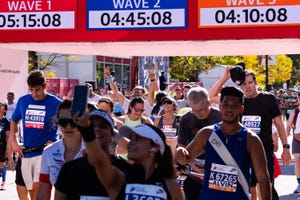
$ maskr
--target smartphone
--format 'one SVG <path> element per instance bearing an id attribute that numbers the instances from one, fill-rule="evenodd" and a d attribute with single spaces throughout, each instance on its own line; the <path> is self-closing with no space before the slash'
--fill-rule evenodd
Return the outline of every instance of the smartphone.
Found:
<path id="1" fill-rule="evenodd" d="M 72 116 L 76 114 L 78 111 L 80 116 L 86 111 L 87 106 L 88 88 L 86 85 L 76 85 L 74 89 L 72 104 L 71 111 Z"/>

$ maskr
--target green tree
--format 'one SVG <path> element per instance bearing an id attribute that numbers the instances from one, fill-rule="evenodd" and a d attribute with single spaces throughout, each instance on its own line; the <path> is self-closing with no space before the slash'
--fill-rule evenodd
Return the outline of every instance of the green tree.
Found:
<path id="1" fill-rule="evenodd" d="M 244 62 L 246 65 L 246 69 L 249 69 L 253 71 L 257 74 L 257 81 L 258 85 L 265 87 L 266 77 L 266 67 L 258 64 L 258 60 L 259 60 L 257 55 L 252 55 L 248 56 L 219 56 L 197 57 L 170 57 L 170 74 L 172 78 L 177 78 L 181 81 L 196 81 L 199 73 L 217 65 L 234 65 L 240 62 Z M 292 69 L 292 60 L 288 56 L 284 55 L 276 55 L 276 66 L 268 66 L 268 83 L 282 86 L 283 83 L 288 81 L 291 77 Z"/>
<path id="2" fill-rule="evenodd" d="M 216 56 L 206 56 L 208 57 L 202 56 L 190 56 L 188 57 L 185 56 L 181 57 L 171 57 L 170 60 L 170 74 L 172 78 L 176 78 L 183 82 L 194 82 L 198 81 L 198 74 L 205 70 L 209 69 L 213 66 L 220 65 L 232 65 L 238 62 L 242 58 L 239 56 L 222 56 L 224 57 Z"/>

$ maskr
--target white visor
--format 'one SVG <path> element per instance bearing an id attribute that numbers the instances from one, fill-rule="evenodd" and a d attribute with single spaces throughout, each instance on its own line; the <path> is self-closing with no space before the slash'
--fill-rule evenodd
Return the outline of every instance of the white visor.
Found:
<path id="1" fill-rule="evenodd" d="M 130 139 L 130 133 L 131 131 L 135 133 L 140 136 L 147 138 L 151 140 L 156 144 L 159 145 L 159 146 L 161 154 L 162 156 L 165 150 L 165 144 L 163 140 L 158 133 L 147 125 L 143 124 L 141 124 L 134 127 L 124 126 L 123 126 L 119 129 L 119 133 L 120 135 L 129 139 Z"/>

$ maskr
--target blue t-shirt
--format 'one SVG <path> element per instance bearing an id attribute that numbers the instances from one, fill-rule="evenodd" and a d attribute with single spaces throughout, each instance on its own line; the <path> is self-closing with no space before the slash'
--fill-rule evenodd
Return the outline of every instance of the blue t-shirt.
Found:
<path id="1" fill-rule="evenodd" d="M 36 147 L 44 145 L 46 141 L 57 141 L 58 137 L 57 124 L 54 118 L 56 114 L 58 105 L 63 101 L 56 97 L 49 94 L 46 95 L 45 99 L 38 101 L 34 100 L 31 94 L 27 94 L 19 98 L 15 109 L 11 119 L 16 122 L 22 120 L 24 143 L 24 147 Z M 33 153 L 29 153 L 24 155 L 24 157 L 31 157 L 42 154 L 42 152 L 35 152 Z"/>

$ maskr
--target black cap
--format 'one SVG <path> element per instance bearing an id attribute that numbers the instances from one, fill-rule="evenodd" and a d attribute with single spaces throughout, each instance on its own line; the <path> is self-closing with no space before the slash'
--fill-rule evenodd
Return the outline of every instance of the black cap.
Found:
<path id="1" fill-rule="evenodd" d="M 227 86 L 221 89 L 221 102 L 225 96 L 233 96 L 238 97 L 241 104 L 245 103 L 244 102 L 244 100 L 245 96 L 243 91 L 239 88 L 232 86 Z"/>
<path id="2" fill-rule="evenodd" d="M 238 86 L 242 85 L 245 80 L 246 75 L 245 70 L 245 63 L 238 63 L 237 65 L 233 67 L 230 71 L 230 75 L 232 80 L 235 84 L 240 85 Z"/>

